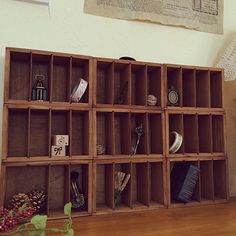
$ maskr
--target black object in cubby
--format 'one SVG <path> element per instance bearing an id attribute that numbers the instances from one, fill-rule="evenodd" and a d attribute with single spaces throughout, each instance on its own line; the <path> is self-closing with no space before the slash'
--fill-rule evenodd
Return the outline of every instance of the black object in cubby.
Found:
<path id="1" fill-rule="evenodd" d="M 199 178 L 200 169 L 196 166 L 190 163 L 186 162 L 175 162 L 173 166 L 171 173 L 171 196 L 172 200 L 175 200 L 186 203 L 190 201 L 194 191 L 196 185 Z"/>

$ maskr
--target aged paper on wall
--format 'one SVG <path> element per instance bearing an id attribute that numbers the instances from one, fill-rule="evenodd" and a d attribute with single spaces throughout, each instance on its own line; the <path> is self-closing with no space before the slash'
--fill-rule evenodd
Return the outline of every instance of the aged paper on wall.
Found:
<path id="1" fill-rule="evenodd" d="M 236 80 L 236 36 L 227 47 L 224 52 L 216 66 L 219 67 L 224 68 L 224 80 L 227 81 L 232 80 Z"/>
<path id="2" fill-rule="evenodd" d="M 182 26 L 201 31 L 222 34 L 223 32 L 223 0 L 85 0 L 84 8 L 84 12 L 91 14 L 108 17 L 130 20 L 138 20 L 156 22 L 168 25 Z"/>

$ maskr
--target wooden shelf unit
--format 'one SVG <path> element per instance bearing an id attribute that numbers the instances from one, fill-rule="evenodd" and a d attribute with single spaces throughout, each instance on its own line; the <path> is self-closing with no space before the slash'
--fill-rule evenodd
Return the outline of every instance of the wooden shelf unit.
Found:
<path id="1" fill-rule="evenodd" d="M 198 158 L 184 159 L 181 160 L 173 158 L 167 162 L 167 170 L 170 174 L 168 177 L 168 191 L 169 195 L 168 196 L 168 204 L 170 207 L 183 206 L 202 204 L 212 204 L 222 202 L 226 202 L 228 199 L 228 187 L 226 175 L 227 171 L 227 160 L 225 160 L 225 157 L 211 158 L 207 157 L 203 157 L 199 159 Z M 172 169 L 175 163 L 179 163 L 177 162 L 189 163 L 196 166 L 200 169 L 200 175 L 197 183 L 194 190 L 192 197 L 188 203 L 182 203 L 175 200 L 172 195 L 172 185 L 174 185 L 174 180 L 172 183 L 170 179 Z"/>
<path id="2" fill-rule="evenodd" d="M 223 109 L 223 70 L 215 68 L 197 67 L 176 65 L 165 65 L 165 70 L 166 92 L 172 87 L 178 91 L 179 95 L 179 107 L 198 108 L 196 109 L 204 108 Z M 165 106 L 167 106 L 167 101 L 165 95 Z"/>
<path id="3" fill-rule="evenodd" d="M 5 137 L 7 144 L 4 150 L 3 159 L 7 161 L 14 160 L 22 160 L 28 158 L 32 161 L 34 157 L 39 158 L 51 158 L 51 137 L 56 134 L 69 135 L 70 140 L 69 141 L 70 145 L 66 147 L 66 156 L 69 158 L 77 157 L 82 159 L 87 158 L 91 158 L 91 153 L 90 151 L 92 147 L 91 142 L 92 137 L 91 135 L 92 113 L 91 108 L 82 108 L 54 107 L 50 108 L 47 106 L 41 106 L 36 108 L 30 105 L 29 106 L 21 105 L 23 106 L 9 104 L 4 106 L 6 122 L 5 133 L 6 131 Z"/>
<path id="4" fill-rule="evenodd" d="M 157 207 L 163 207 L 166 205 L 165 198 L 166 200 L 165 193 L 163 190 L 166 183 L 165 176 L 165 160 L 158 159 L 154 160 L 144 158 L 146 159 L 130 160 L 95 160 L 93 165 L 94 171 L 94 191 L 93 207 L 95 212 L 99 214 L 106 212 L 126 211 L 128 210 L 149 209 Z M 120 202 L 116 205 L 114 199 L 114 176 L 116 171 L 121 171 L 131 176 L 126 188 L 122 193 Z"/>
<path id="5" fill-rule="evenodd" d="M 167 130 L 166 143 L 167 143 L 166 148 L 167 156 L 171 157 L 178 156 L 189 156 L 187 155 L 202 156 L 206 155 L 215 156 L 226 156 L 226 142 L 224 133 L 225 127 L 225 114 L 218 111 L 214 112 L 212 111 L 208 112 L 204 111 L 192 111 L 186 110 L 178 111 L 180 110 L 175 111 L 171 110 L 172 111 L 166 111 L 166 126 Z M 182 135 L 183 139 L 183 143 L 180 149 L 174 154 L 169 153 L 168 148 L 172 142 L 171 138 L 173 138 L 168 134 L 172 131 L 176 131 Z"/>
<path id="6" fill-rule="evenodd" d="M 148 109 L 155 109 L 163 107 L 163 68 L 160 64 L 121 60 L 110 59 L 94 58 L 94 78 L 96 78 L 94 81 L 94 87 L 95 95 L 93 98 L 93 102 L 94 106 L 99 107 L 116 107 L 143 108 L 148 107 Z M 147 96 L 151 94 L 157 97 L 157 102 L 156 106 L 152 107 L 147 105 Z"/>
<path id="7" fill-rule="evenodd" d="M 64 204 L 70 201 L 71 197 L 70 192 L 70 175 L 71 171 L 77 171 L 79 174 L 79 182 L 81 190 L 84 194 L 86 205 L 84 209 L 80 211 L 76 211 L 72 210 L 73 215 L 87 214 L 87 215 L 92 213 L 91 203 L 92 195 L 91 187 L 92 188 L 91 178 L 92 172 L 92 160 L 84 161 L 64 162 L 42 162 L 26 164 L 24 163 L 10 163 L 2 165 L 2 179 L 6 179 L 4 185 L 5 190 L 1 196 L 1 202 L 3 201 L 7 207 L 10 198 L 16 193 L 28 193 L 35 189 L 43 190 L 47 196 L 47 201 L 44 213 L 49 215 L 50 218 L 57 218 L 64 217 L 63 208 L 64 210 Z"/>
<path id="8" fill-rule="evenodd" d="M 145 156 L 157 158 L 157 156 L 164 157 L 164 113 L 158 110 L 157 111 L 140 109 L 126 109 L 104 108 L 97 108 L 93 110 L 94 114 L 94 127 L 97 127 L 94 131 L 94 141 L 95 145 L 94 156 L 102 157 L 96 153 L 96 145 L 103 145 L 105 149 L 104 155 L 109 156 L 113 158 L 121 155 L 128 158 L 128 157 L 132 156 L 132 147 L 134 147 L 136 142 L 137 136 L 135 129 L 138 126 L 143 125 L 144 133 L 141 137 L 137 151 L 135 157 L 140 156 Z M 158 143 L 155 141 L 158 140 Z"/>
<path id="9" fill-rule="evenodd" d="M 88 87 L 80 103 L 90 105 L 92 104 L 92 76 L 91 72 L 92 64 L 92 58 L 90 57 L 67 54 L 24 49 L 17 49 L 11 48 L 6 51 L 5 83 L 5 88 L 4 99 L 5 103 L 13 103 L 17 101 L 32 101 L 31 92 L 37 81 L 37 76 L 40 75 L 44 76 L 43 83 L 47 90 L 47 101 L 54 103 L 54 102 L 67 103 L 71 102 L 70 95 L 72 90 L 76 83 L 82 78 L 88 82 Z"/>
<path id="10" fill-rule="evenodd" d="M 85 198 L 85 207 L 81 210 L 72 212 L 74 216 L 144 210 L 159 208 L 223 202 L 228 199 L 228 182 L 227 157 L 225 135 L 225 112 L 223 106 L 223 73 L 221 69 L 176 65 L 165 65 L 154 63 L 111 59 L 25 49 L 7 48 L 6 53 L 4 102 L 3 111 L 3 151 L 1 173 L 1 190 L 0 203 L 6 205 L 13 194 L 20 192 L 28 192 L 34 189 L 43 189 L 47 196 L 47 205 L 45 212 L 51 218 L 63 218 L 63 205 L 70 200 L 70 172 L 76 170 L 79 174 L 79 184 Z M 177 162 L 188 162 L 200 168 L 199 180 L 190 202 L 186 204 L 174 201 L 171 197 L 171 185 L 170 181 L 172 166 Z M 56 134 L 69 135 L 69 144 L 66 148 L 66 155 L 62 157 L 52 157 L 51 152 L 51 137 Z M 121 171 L 132 176 L 122 194 L 120 202 L 116 205 L 115 201 L 114 178 L 116 171 Z M 47 101 L 34 101 L 31 92 L 37 81 L 36 75 L 44 75 L 43 83 L 47 90 Z M 81 77 L 88 82 L 88 87 L 79 104 L 71 102 L 70 95 L 72 90 Z M 183 137 L 183 143 L 177 153 L 169 154 L 169 148 L 172 141 L 169 133 L 177 130 Z M 167 93 L 172 85 L 179 93 L 179 106 L 167 106 Z M 135 156 L 133 152 L 137 139 L 136 128 L 142 124 L 143 132 Z M 151 94 L 157 97 L 157 103 L 154 107 L 147 104 L 147 97 Z M 101 156 L 97 154 L 97 145 L 102 145 L 105 151 Z M 32 185 L 25 185 L 29 180 Z"/>

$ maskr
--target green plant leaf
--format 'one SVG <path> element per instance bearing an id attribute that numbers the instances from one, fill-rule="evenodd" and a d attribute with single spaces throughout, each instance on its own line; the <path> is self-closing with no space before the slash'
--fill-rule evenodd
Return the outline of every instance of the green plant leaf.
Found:
<path id="1" fill-rule="evenodd" d="M 29 236 L 45 236 L 45 232 L 43 231 L 31 231 L 33 232 L 29 232 Z"/>
<path id="2" fill-rule="evenodd" d="M 72 205 L 70 201 L 69 203 L 65 204 L 64 209 L 64 214 L 70 216 L 71 215 L 71 211 Z"/>
<path id="3" fill-rule="evenodd" d="M 37 229 L 45 229 L 46 227 L 47 216 L 45 215 L 34 215 L 36 216 L 32 217 L 31 222 L 35 227 Z"/>
<path id="4" fill-rule="evenodd" d="M 74 236 L 74 230 L 73 229 L 69 229 L 67 233 L 64 235 L 69 236 Z"/>

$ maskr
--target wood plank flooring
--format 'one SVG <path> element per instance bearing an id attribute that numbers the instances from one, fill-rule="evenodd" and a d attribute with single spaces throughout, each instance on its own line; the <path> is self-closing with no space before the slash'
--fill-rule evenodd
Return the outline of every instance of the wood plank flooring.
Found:
<path id="1" fill-rule="evenodd" d="M 222 204 L 197 207 L 188 207 L 165 209 L 161 209 L 142 212 L 124 213 L 86 217 L 77 218 L 73 220 L 73 226 L 76 236 L 214 236 L 236 236 L 236 202 L 235 200 L 228 203 Z M 62 220 L 50 221 L 48 226 L 55 226 L 62 227 Z M 53 236 L 57 234 L 49 234 Z"/>

